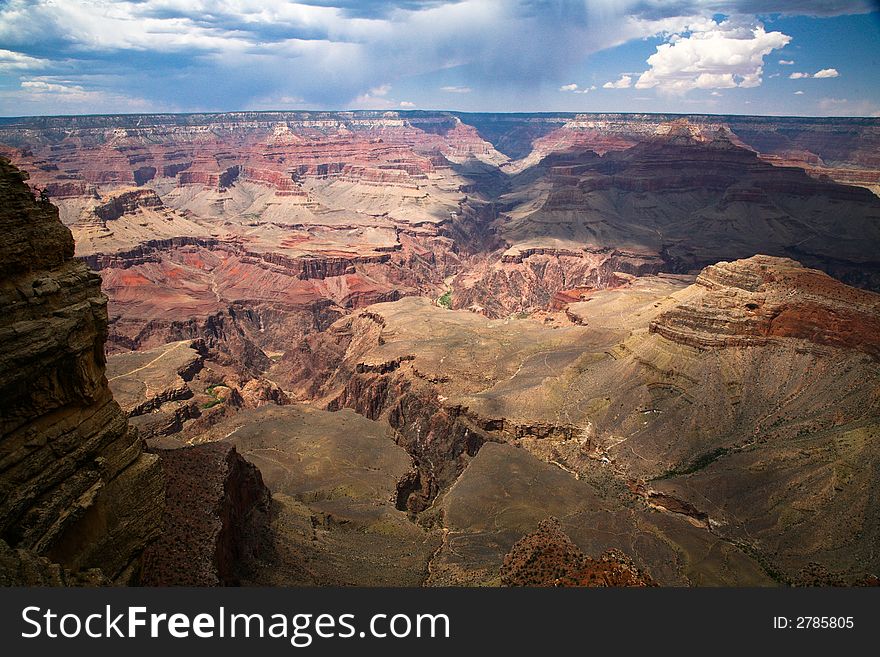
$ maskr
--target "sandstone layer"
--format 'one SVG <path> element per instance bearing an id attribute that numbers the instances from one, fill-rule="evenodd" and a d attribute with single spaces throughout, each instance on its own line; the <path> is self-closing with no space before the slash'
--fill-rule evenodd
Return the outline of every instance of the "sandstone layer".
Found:
<path id="1" fill-rule="evenodd" d="M 805 268 L 795 261 L 760 256 L 732 263 L 722 262 L 702 270 L 689 294 L 679 296 L 680 304 L 651 323 L 650 330 L 676 342 L 696 347 L 767 344 L 778 338 L 794 338 L 815 344 L 861 350 L 876 359 L 880 358 L 880 296 L 846 286 L 821 272 Z"/>

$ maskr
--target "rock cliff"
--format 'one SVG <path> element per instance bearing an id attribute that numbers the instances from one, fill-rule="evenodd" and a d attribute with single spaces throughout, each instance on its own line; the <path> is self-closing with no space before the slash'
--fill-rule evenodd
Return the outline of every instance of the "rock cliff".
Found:
<path id="1" fill-rule="evenodd" d="M 157 457 L 146 453 L 111 394 L 105 375 L 104 341 L 107 335 L 106 297 L 101 293 L 99 277 L 73 258 L 74 245 L 70 231 L 59 222 L 57 209 L 49 203 L 35 200 L 20 172 L 0 158 L 0 229 L 4 236 L 0 250 L 0 414 L 0 537 L 13 548 L 31 551 L 73 571 L 99 567 L 112 582 L 132 582 L 138 574 L 140 557 L 147 544 L 159 534 L 164 498 L 164 484 Z"/>
<path id="2" fill-rule="evenodd" d="M 167 482 L 167 499 L 162 536 L 146 550 L 142 584 L 150 586 L 210 586 L 239 584 L 240 565 L 258 552 L 266 526 L 270 493 L 264 484 L 259 470 L 239 455 L 235 448 L 227 444 L 210 443 L 176 449 L 158 451 Z"/>

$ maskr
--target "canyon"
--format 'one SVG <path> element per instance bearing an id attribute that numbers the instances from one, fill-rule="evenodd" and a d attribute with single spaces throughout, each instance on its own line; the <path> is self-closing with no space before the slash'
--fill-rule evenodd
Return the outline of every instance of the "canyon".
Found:
<path id="1" fill-rule="evenodd" d="M 0 118 L 3 189 L 3 405 L 0 536 L 2 573 L 9 581 L 170 585 L 768 586 L 871 583 L 880 569 L 873 546 L 880 537 L 876 478 L 880 416 L 880 120 L 589 114 L 551 115 L 364 111 Z"/>

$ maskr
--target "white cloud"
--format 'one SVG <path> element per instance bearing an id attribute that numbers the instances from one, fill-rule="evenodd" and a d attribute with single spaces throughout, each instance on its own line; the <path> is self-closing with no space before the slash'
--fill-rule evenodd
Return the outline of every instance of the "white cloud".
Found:
<path id="1" fill-rule="evenodd" d="M 440 88 L 441 90 L 448 93 L 452 93 L 463 94 L 469 93 L 473 90 L 469 87 L 463 86 L 445 86 Z"/>
<path id="2" fill-rule="evenodd" d="M 402 101 L 398 104 L 403 108 L 411 108 L 416 106 L 416 103 L 409 101 Z"/>
<path id="3" fill-rule="evenodd" d="M 719 97 L 723 95 L 719 92 L 717 91 L 713 91 L 709 94 L 712 96 Z"/>
<path id="4" fill-rule="evenodd" d="M 353 107 L 361 109 L 389 109 L 396 104 L 394 100 L 386 97 L 391 89 L 391 84 L 383 84 L 370 89 L 367 93 L 359 95 L 352 103 Z"/>
<path id="5" fill-rule="evenodd" d="M 804 95 L 804 92 L 801 90 L 799 90 L 794 92 L 794 95 Z"/>
<path id="6" fill-rule="evenodd" d="M 32 57 L 21 53 L 3 49 L 0 49 L 0 72 L 40 69 L 45 68 L 51 63 L 46 59 Z"/>
<path id="7" fill-rule="evenodd" d="M 578 85 L 575 83 L 569 83 L 571 84 L 566 84 L 559 87 L 559 91 L 567 92 L 570 91 L 575 91 L 578 89 Z"/>
<path id="8" fill-rule="evenodd" d="M 574 93 L 582 94 L 586 94 L 596 90 L 597 89 L 596 85 L 591 85 L 590 87 L 576 90 L 575 91 Z"/>
<path id="9" fill-rule="evenodd" d="M 774 50 L 784 47 L 791 41 L 791 37 L 778 31 L 766 32 L 762 24 L 749 25 L 730 20 L 719 23 L 708 19 L 689 26 L 686 36 L 674 34 L 647 59 L 650 69 L 641 74 L 635 86 L 640 89 L 656 87 L 665 92 L 683 93 L 696 88 L 706 89 L 717 88 L 754 87 L 761 85 L 764 57 Z"/>
<path id="10" fill-rule="evenodd" d="M 612 82 L 610 81 L 603 84 L 603 88 L 608 89 L 622 89 L 629 88 L 632 83 L 632 76 L 623 74 L 617 81 Z"/>
<path id="11" fill-rule="evenodd" d="M 794 65 L 795 61 L 794 60 L 790 60 L 780 59 L 778 63 L 781 65 Z"/>
<path id="12" fill-rule="evenodd" d="M 789 79 L 798 79 L 815 78 L 819 79 L 826 78 L 834 78 L 839 76 L 839 72 L 834 68 L 828 68 L 826 69 L 822 69 L 813 74 L 805 72 L 795 72 L 789 75 Z"/>
<path id="13" fill-rule="evenodd" d="M 97 106 L 106 112 L 134 112 L 157 111 L 157 107 L 143 98 L 127 96 L 110 90 L 89 88 L 79 81 L 51 76 L 38 76 L 24 79 L 20 83 L 18 89 L 0 91 L 0 106 L 12 106 L 18 108 L 19 112 L 30 111 L 45 113 L 46 108 L 56 108 L 52 111 L 81 113 Z"/>

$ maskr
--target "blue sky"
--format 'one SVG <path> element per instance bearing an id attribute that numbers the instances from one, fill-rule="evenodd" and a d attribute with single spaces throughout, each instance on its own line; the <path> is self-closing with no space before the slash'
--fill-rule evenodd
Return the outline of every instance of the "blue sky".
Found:
<path id="1" fill-rule="evenodd" d="M 880 12 L 872 0 L 557 0 L 398 0 L 384 3 L 367 0 L 219 0 L 0 0 L 0 115 L 212 111 L 263 109 L 448 109 L 471 111 L 599 111 L 880 116 Z"/>

